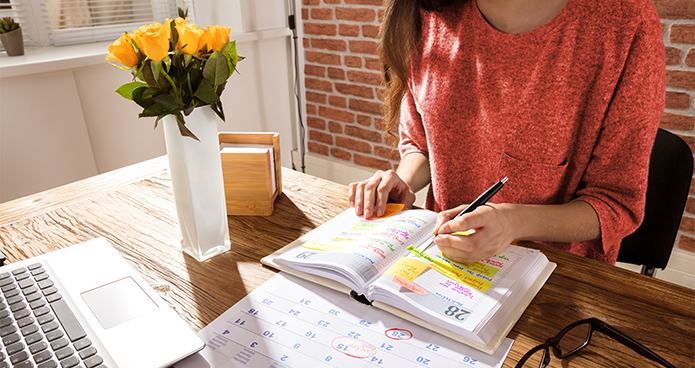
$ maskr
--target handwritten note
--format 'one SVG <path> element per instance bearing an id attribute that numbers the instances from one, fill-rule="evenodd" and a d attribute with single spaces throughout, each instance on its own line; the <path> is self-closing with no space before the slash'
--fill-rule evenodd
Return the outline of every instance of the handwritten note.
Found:
<path id="1" fill-rule="evenodd" d="M 175 365 L 178 368 L 282 367 L 451 367 L 484 368 L 501 367 L 513 341 L 507 338 L 494 356 L 485 354 L 375 308 L 365 306 L 350 300 L 348 296 L 288 275 L 278 274 L 262 285 L 198 333 L 207 344 L 204 350 Z"/>

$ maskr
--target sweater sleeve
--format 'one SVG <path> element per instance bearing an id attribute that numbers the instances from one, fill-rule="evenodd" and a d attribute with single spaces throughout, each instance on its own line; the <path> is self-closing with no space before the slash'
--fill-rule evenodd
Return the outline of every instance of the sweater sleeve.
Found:
<path id="1" fill-rule="evenodd" d="M 590 203 L 596 211 L 600 220 L 602 245 L 604 254 L 616 256 L 622 239 L 636 230 L 643 219 L 646 193 L 649 161 L 652 146 L 664 107 L 665 93 L 665 58 L 659 18 L 653 8 L 641 14 L 625 62 L 590 160 L 582 180 L 582 185 L 577 192 L 577 199 Z"/>
<path id="2" fill-rule="evenodd" d="M 417 109 L 411 88 L 406 88 L 401 105 L 401 112 L 399 128 L 399 150 L 401 158 L 410 153 L 416 152 L 424 154 L 429 157 L 427 138 L 420 114 Z"/>

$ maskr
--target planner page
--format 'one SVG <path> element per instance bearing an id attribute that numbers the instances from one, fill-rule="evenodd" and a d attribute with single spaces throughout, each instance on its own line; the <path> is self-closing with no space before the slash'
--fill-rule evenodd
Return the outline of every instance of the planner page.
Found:
<path id="1" fill-rule="evenodd" d="M 199 336 L 207 343 L 204 350 L 175 365 L 176 368 L 289 367 L 449 367 L 484 368 L 501 367 L 514 340 L 506 338 L 494 355 L 489 355 L 418 326 L 383 311 L 354 302 L 348 296 L 335 291 L 283 273 L 279 273 L 263 284 L 199 332 Z"/>

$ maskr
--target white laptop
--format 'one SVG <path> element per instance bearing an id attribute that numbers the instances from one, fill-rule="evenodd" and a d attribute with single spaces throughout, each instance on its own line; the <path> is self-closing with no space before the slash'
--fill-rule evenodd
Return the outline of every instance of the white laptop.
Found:
<path id="1" fill-rule="evenodd" d="M 14 367 L 66 368 L 73 367 L 129 367 L 166 367 L 202 349 L 205 344 L 189 327 L 130 266 L 104 238 L 98 238 L 0 268 L 0 340 L 0 367 L 3 361 Z"/>

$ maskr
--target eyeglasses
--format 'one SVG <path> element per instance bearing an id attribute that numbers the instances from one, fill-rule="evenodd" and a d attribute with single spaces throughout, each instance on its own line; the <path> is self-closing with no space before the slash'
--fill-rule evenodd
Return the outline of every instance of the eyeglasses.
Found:
<path id="1" fill-rule="evenodd" d="M 578 352 L 589 344 L 594 330 L 601 332 L 613 338 L 641 355 L 662 365 L 669 368 L 675 368 L 674 366 L 647 348 L 621 332 L 596 318 L 590 318 L 575 322 L 561 330 L 556 336 L 548 339 L 542 344 L 535 347 L 526 353 L 517 364 L 515 368 L 533 368 L 537 367 L 542 368 L 546 367 L 550 361 L 549 347 L 553 347 L 553 352 L 556 357 L 562 359 Z"/>

